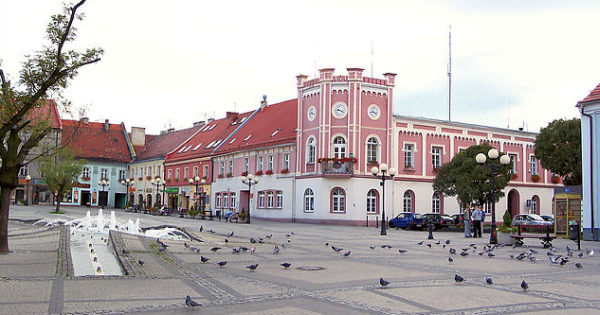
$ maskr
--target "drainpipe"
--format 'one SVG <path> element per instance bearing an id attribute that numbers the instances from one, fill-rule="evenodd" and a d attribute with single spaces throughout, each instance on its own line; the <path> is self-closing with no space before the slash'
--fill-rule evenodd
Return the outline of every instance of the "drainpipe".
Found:
<path id="1" fill-rule="evenodd" d="M 583 105 L 579 107 L 581 115 L 585 116 L 589 118 L 590 138 L 590 192 L 591 190 L 590 197 L 590 202 L 591 228 L 592 240 L 595 240 L 594 227 L 594 210 L 593 212 L 594 204 L 594 195 L 593 191 L 594 183 L 593 174 L 594 176 L 593 167 L 593 143 L 592 116 L 588 114 L 584 113 Z"/>

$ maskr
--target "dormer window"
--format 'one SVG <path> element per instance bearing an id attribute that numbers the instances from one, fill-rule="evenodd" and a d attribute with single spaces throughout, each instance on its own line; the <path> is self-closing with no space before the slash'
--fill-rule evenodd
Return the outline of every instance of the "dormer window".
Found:
<path id="1" fill-rule="evenodd" d="M 249 135 L 242 141 L 244 142 L 248 141 L 252 136 L 253 135 Z"/>
<path id="2" fill-rule="evenodd" d="M 270 136 L 270 137 L 274 137 L 281 129 L 279 128 L 275 130 Z"/>

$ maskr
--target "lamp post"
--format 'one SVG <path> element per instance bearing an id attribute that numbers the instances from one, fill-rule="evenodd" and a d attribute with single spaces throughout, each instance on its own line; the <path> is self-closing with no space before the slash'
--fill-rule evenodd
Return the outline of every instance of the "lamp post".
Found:
<path id="1" fill-rule="evenodd" d="M 196 206 L 196 210 L 200 210 L 198 206 L 198 202 L 200 194 L 199 195 L 198 189 L 200 184 L 204 184 L 206 180 L 202 179 L 202 181 L 199 176 L 195 176 L 194 178 L 189 179 L 189 182 L 191 185 L 195 185 L 195 191 L 194 196 L 196 200 L 195 202 Z M 202 211 L 205 209 L 201 209 Z"/>
<path id="2" fill-rule="evenodd" d="M 30 175 L 28 174 L 25 179 L 26 179 L 27 184 L 26 189 L 25 195 L 26 193 L 25 205 L 28 206 L 29 202 L 29 191 L 31 179 L 32 179 Z"/>
<path id="3" fill-rule="evenodd" d="M 251 223 L 250 218 L 251 195 L 251 188 L 253 184 L 256 185 L 259 181 L 259 177 L 254 177 L 254 175 L 253 174 L 249 174 L 247 175 L 242 177 L 242 183 L 248 185 L 248 202 L 247 207 L 248 205 L 247 222 L 245 223 Z"/>
<path id="4" fill-rule="evenodd" d="M 160 204 L 158 204 L 158 207 L 162 207 L 164 198 L 164 190 L 162 196 L 159 194 L 161 191 L 160 187 L 165 185 L 165 181 L 159 177 L 155 178 L 150 181 L 152 185 L 156 187 L 157 194 L 156 195 L 160 197 Z"/>
<path id="5" fill-rule="evenodd" d="M 127 190 L 126 197 L 126 206 L 128 203 L 130 207 L 134 205 L 130 204 L 130 196 L 129 187 L 133 186 L 135 182 L 134 181 L 134 180 L 127 178 L 129 179 L 122 179 L 120 182 L 121 184 L 126 186 L 126 192 Z"/>
<path id="6" fill-rule="evenodd" d="M 386 179 L 393 179 L 396 173 L 396 169 L 390 167 L 388 171 L 388 164 L 382 163 L 379 168 L 375 166 L 371 168 L 371 172 L 376 178 L 381 179 L 382 193 L 382 208 L 381 231 L 381 235 L 387 235 L 387 228 L 385 216 L 385 183 Z"/>
<path id="7" fill-rule="evenodd" d="M 106 206 L 107 198 L 104 197 L 105 187 L 109 185 L 109 182 L 104 179 L 100 180 L 102 181 L 98 181 L 98 185 L 102 187 L 102 198 L 100 198 L 102 202 L 101 205 L 101 209 L 104 209 L 105 204 Z"/>
<path id="8" fill-rule="evenodd" d="M 495 203 L 495 174 L 496 170 L 494 160 L 498 159 L 499 153 L 498 149 L 493 148 L 488 151 L 487 156 L 483 153 L 479 153 L 475 158 L 477 163 L 483 165 L 486 161 L 488 156 L 491 160 L 491 181 L 492 189 L 491 187 L 492 202 L 491 225 L 490 244 L 497 244 L 496 226 Z M 502 165 L 508 165 L 510 162 L 510 157 L 507 155 L 502 155 L 499 160 Z"/>

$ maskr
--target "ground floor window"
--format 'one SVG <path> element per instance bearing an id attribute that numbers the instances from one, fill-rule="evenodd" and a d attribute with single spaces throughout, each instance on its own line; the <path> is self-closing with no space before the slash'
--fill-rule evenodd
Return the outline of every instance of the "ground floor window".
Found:
<path id="1" fill-rule="evenodd" d="M 377 195 L 378 197 L 377 191 L 373 189 L 374 190 L 370 190 L 367 194 L 367 213 L 377 213 L 378 207 L 377 208 L 378 201 L 377 203 L 378 200 Z"/>
<path id="2" fill-rule="evenodd" d="M 308 188 L 307 188 L 304 193 L 304 211 L 307 212 L 314 212 L 314 193 L 312 189 Z"/>
<path id="3" fill-rule="evenodd" d="M 437 192 L 436 191 L 433 195 L 432 200 L 432 212 L 435 213 L 440 213 L 441 211 L 441 197 L 439 193 Z"/>
<path id="4" fill-rule="evenodd" d="M 339 188 L 336 188 L 332 190 L 332 203 L 331 208 L 332 212 L 337 213 L 341 213 L 345 212 L 345 193 L 343 189 Z"/>
<path id="5" fill-rule="evenodd" d="M 413 192 L 408 190 L 404 193 L 403 200 L 403 212 L 414 212 L 413 210 L 414 198 L 414 194 L 412 193 Z"/>

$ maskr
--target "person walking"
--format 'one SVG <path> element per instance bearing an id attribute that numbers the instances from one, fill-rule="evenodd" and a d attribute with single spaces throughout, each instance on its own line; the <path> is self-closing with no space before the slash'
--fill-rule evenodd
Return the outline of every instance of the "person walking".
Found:
<path id="1" fill-rule="evenodd" d="M 472 237 L 470 227 L 470 223 L 471 217 L 470 212 L 470 208 L 466 208 L 463 213 L 464 231 L 464 237 L 466 238 L 470 238 Z"/>
<path id="2" fill-rule="evenodd" d="M 482 214 L 481 206 L 477 205 L 476 209 L 474 210 L 472 215 L 473 223 L 474 234 L 473 237 L 475 238 L 479 237 L 480 239 L 482 236 L 482 230 L 481 226 Z"/>

